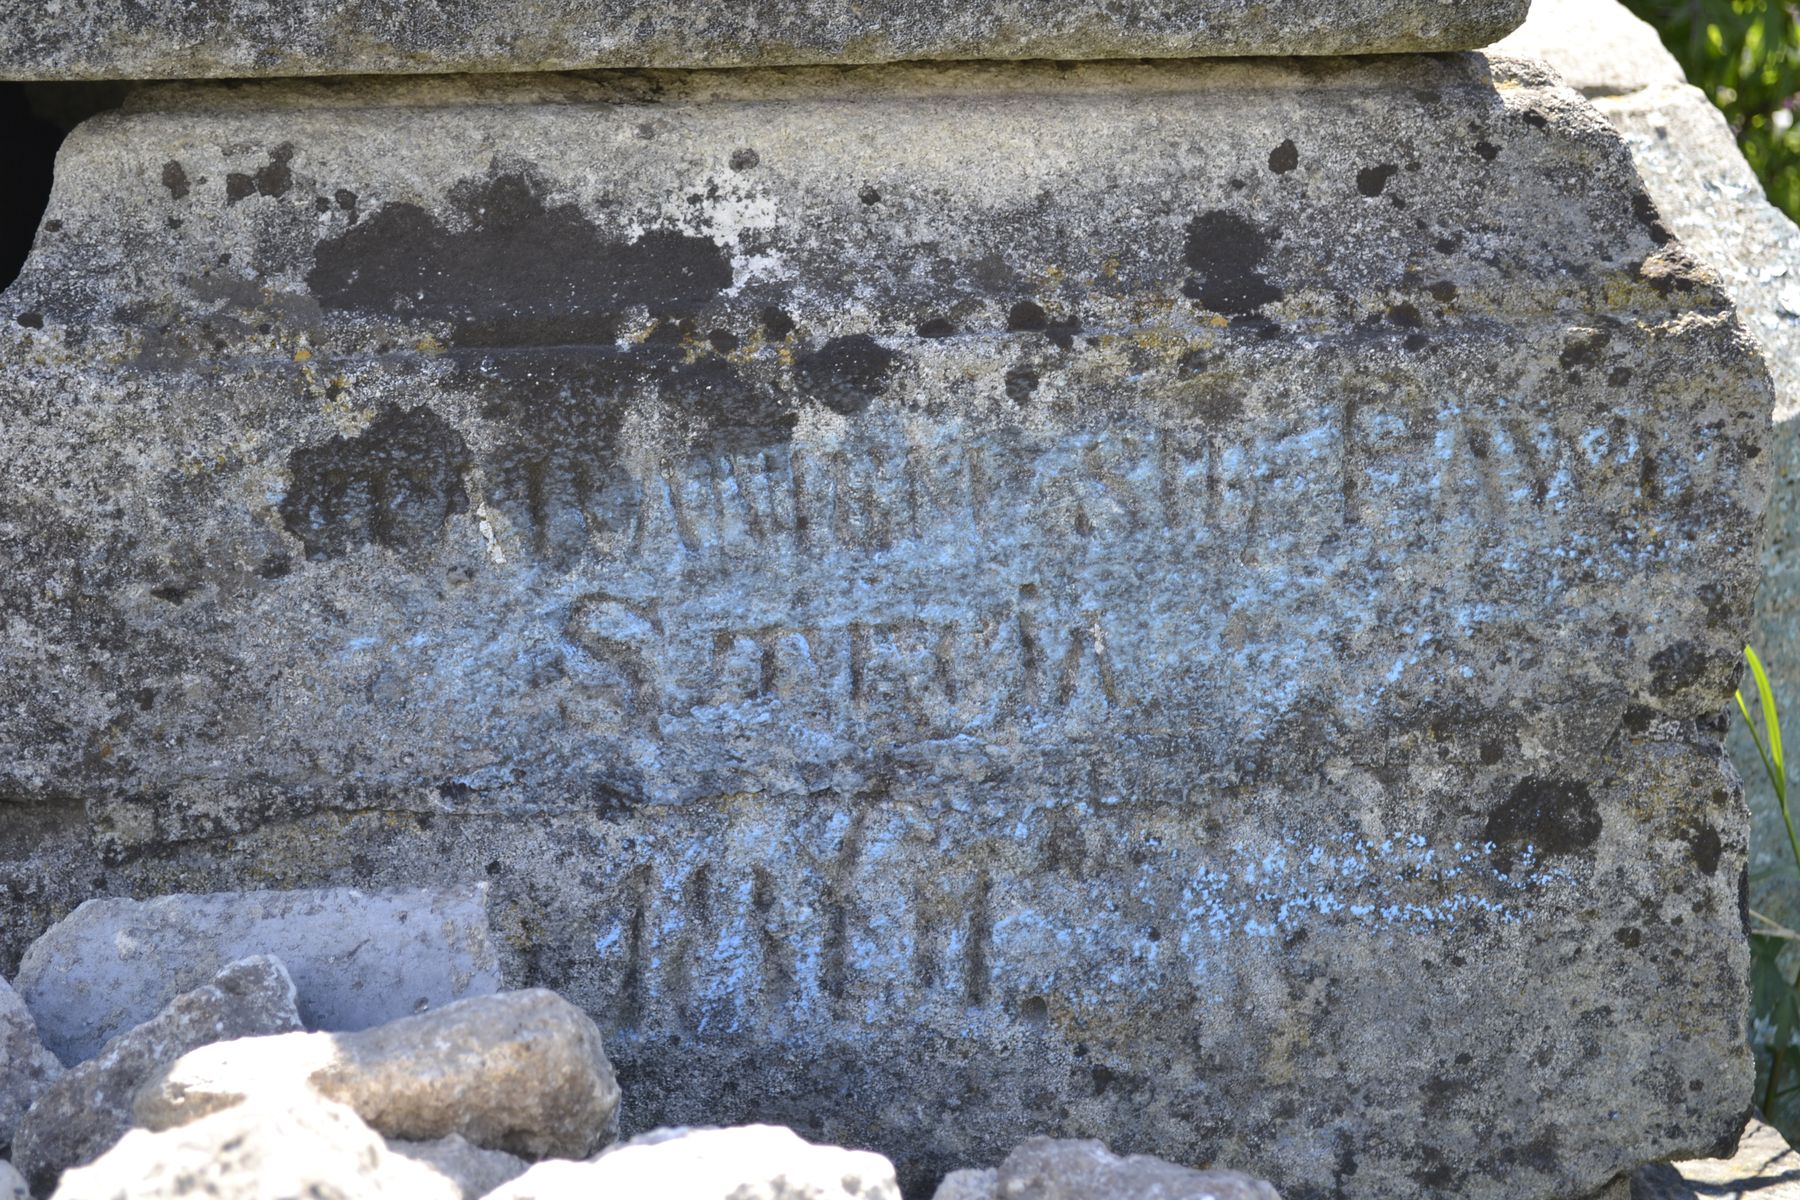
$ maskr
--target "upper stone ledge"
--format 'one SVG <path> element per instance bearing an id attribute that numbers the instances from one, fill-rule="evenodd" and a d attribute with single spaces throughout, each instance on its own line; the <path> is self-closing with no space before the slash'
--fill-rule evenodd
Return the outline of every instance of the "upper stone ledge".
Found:
<path id="1" fill-rule="evenodd" d="M 926 60 L 1104 59 L 1371 54 L 1467 50 L 1491 44 L 1524 22 L 1530 0 L 1128 0 L 1124 3 L 1056 0 L 676 0 L 444 0 L 429 6 L 371 0 L 63 0 L 55 6 L 24 5 L 0 14 L 0 80 L 51 80 L 464 73 L 631 67 L 690 68 L 875 63 Z"/>

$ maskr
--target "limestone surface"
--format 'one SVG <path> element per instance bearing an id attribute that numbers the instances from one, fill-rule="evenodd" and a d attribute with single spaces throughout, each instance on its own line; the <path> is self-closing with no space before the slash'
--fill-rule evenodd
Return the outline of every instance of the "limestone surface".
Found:
<path id="1" fill-rule="evenodd" d="M 310 1091 L 348 1106 L 385 1137 L 423 1142 L 458 1135 L 480 1147 L 531 1157 L 584 1158 L 609 1141 L 616 1130 L 619 1091 L 593 1020 L 553 992 L 537 989 L 467 999 L 430 1012 L 352 1034 L 302 1033 L 217 1043 L 182 1057 L 136 1095 L 135 1123 L 153 1130 L 172 1128 L 259 1097 Z"/>
<path id="2" fill-rule="evenodd" d="M 90 900 L 32 944 L 20 967 L 16 985 L 39 1022 L 45 1044 L 70 1064 L 90 1057 L 113 1035 L 148 1019 L 180 992 L 195 987 L 235 958 L 276 954 L 294 979 L 301 1019 L 309 1029 L 356 1030 L 500 987 L 497 960 L 487 932 L 485 890 L 474 887 L 376 893 L 356 889 L 169 895 L 142 902 L 116 898 Z"/>
<path id="3" fill-rule="evenodd" d="M 589 1163 L 553 1162 L 539 1164 L 491 1195 L 488 1200 L 587 1200 L 591 1197 L 657 1196 L 663 1200 L 902 1200 L 892 1164 L 876 1153 L 811 1144 L 786 1127 L 760 1125 L 725 1129 L 662 1129 L 610 1149 Z"/>
<path id="4" fill-rule="evenodd" d="M 140 1087 L 184 1054 L 213 1042 L 299 1030 L 294 986 L 279 959 L 258 957 L 228 964 L 208 984 L 177 997 L 152 1019 L 111 1039 L 96 1056 L 72 1068 L 44 1092 L 17 1129 L 12 1160 L 38 1196 L 51 1196 L 65 1170 L 91 1162 L 108 1150 L 131 1128 L 133 1101 Z"/>
<path id="5" fill-rule="evenodd" d="M 157 1133 L 135 1129 L 93 1164 L 66 1172 L 52 1200 L 350 1200 L 464 1200 L 459 1186 L 431 1167 L 392 1151 L 346 1107 L 316 1099 L 301 1104 L 286 1096 L 276 1103 L 235 1106 L 178 1129 Z"/>
<path id="6" fill-rule="evenodd" d="M 1749 1086 L 1741 910 L 1746 814 L 1719 741 L 1751 608 L 1768 475 L 1769 377 L 1725 296 L 1669 233 L 1611 125 L 1542 70 L 1464 56 L 1342 61 L 932 67 L 162 87 L 75 131 L 31 263 L 0 300 L 0 556 L 26 569 L 0 574 L 0 791 L 28 817 L 32 852 L 0 863 L 19 929 L 84 893 L 368 880 L 370 887 L 491 880 L 496 931 L 521 972 L 594 1014 L 631 1100 L 628 1130 L 768 1121 L 889 1156 L 910 1188 L 1054 1132 L 1183 1163 L 1225 1162 L 1302 1196 L 1543 1200 L 1586 1194 L 1644 1160 L 1705 1154 L 1736 1132 Z"/>
<path id="7" fill-rule="evenodd" d="M 1054 0 L 748 0 L 441 0 L 429 5 L 397 6 L 384 0 L 210 0 L 202 4 L 144 4 L 129 0 L 64 0 L 52 8 L 25 6 L 0 15 L 0 79 L 194 78 L 583 69 L 598 67 L 720 67 L 893 62 L 903 60 L 1167 58 L 1250 55 L 1322 55 L 1471 49 L 1493 42 L 1524 20 L 1529 0 L 1144 0 L 1128 5 Z"/>
<path id="8" fill-rule="evenodd" d="M 1019 1146 L 996 1170 L 956 1172 L 944 1180 L 934 1200 L 1282 1200 L 1271 1184 L 1234 1171 L 1191 1169 L 1147 1156 L 1114 1156 L 1101 1142 L 1034 1138 Z"/>
<path id="9" fill-rule="evenodd" d="M 1769 203 L 1759 180 L 1744 158 L 1722 113 L 1697 89 L 1684 85 L 1679 64 L 1661 45 L 1654 30 L 1613 0 L 1539 0 L 1526 26 L 1502 45 L 1541 57 L 1590 96 L 1624 137 L 1664 225 L 1717 274 L 1769 365 L 1776 387 L 1773 462 L 1776 480 L 1763 550 L 1763 573 L 1752 639 L 1769 670 L 1783 713 L 1800 712 L 1800 227 Z M 1750 907 L 1792 928 L 1800 928 L 1800 890 L 1779 809 L 1747 733 L 1733 728 L 1733 757 L 1745 775 L 1754 821 Z M 1631 52 L 1612 53 L 1595 47 L 1626 47 Z"/>
<path id="10" fill-rule="evenodd" d="M 0 977 L 0 1151 L 12 1143 L 18 1124 L 32 1104 L 63 1072 L 63 1065 L 40 1041 L 34 1020 L 23 1002 L 4 979 Z"/>

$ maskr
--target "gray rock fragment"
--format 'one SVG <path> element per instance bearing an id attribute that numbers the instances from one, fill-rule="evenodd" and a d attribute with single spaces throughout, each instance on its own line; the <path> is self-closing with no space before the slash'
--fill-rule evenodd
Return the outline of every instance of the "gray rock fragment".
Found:
<path id="1" fill-rule="evenodd" d="M 123 0 L 68 0 L 52 9 L 30 8 L 0 15 L 0 79 L 184 78 L 585 69 L 596 67 L 711 67 L 885 62 L 924 59 L 1083 59 L 1402 52 L 1475 48 L 1497 39 L 1524 19 L 1528 0 L 1144 0 L 1126 9 L 1092 0 L 994 0 L 976 5 L 960 0 L 800 0 L 727 4 L 711 0 L 590 0 L 578 5 L 531 0 L 444 0 L 400 12 L 373 0 L 286 0 L 279 4 L 224 0 L 203 9 L 180 5 L 149 8 Z"/>
<path id="2" fill-rule="evenodd" d="M 762 1125 L 723 1129 L 663 1129 L 612 1148 L 590 1162 L 543 1162 L 490 1195 L 489 1200 L 589 1200 L 593 1198 L 655 1196 L 662 1200 L 901 1200 L 892 1164 L 876 1153 L 810 1144 L 788 1128 Z"/>
<path id="3" fill-rule="evenodd" d="M 387 1139 L 387 1147 L 391 1152 L 426 1166 L 457 1185 L 465 1200 L 476 1200 L 522 1174 L 530 1166 L 524 1160 L 501 1151 L 484 1149 L 471 1143 L 457 1133 L 443 1138 L 424 1142 Z"/>
<path id="4" fill-rule="evenodd" d="M 1030 1139 L 1011 1153 L 996 1171 L 958 1171 L 944 1180 L 934 1200 L 1281 1200 L 1273 1185 L 1236 1171 L 1191 1169 L 1148 1156 L 1114 1156 L 1101 1141 Z"/>
<path id="5" fill-rule="evenodd" d="M 178 993 L 193 988 L 233 959 L 264 953 L 278 955 L 295 982 L 304 1026 L 332 1030 L 361 1029 L 458 999 L 499 989 L 497 958 L 488 936 L 485 885 L 466 889 L 365 892 L 358 889 L 170 895 L 144 901 L 109 898 L 88 901 L 30 946 L 19 969 L 17 988 L 39 1023 L 45 1043 L 67 1063 L 87 1058 L 116 1033 L 146 1020 Z"/>
<path id="6" fill-rule="evenodd" d="M 583 1013 L 549 990 L 528 990 L 473 998 L 356 1033 L 308 1033 L 221 1043 L 185 1056 L 139 1092 L 135 1109 L 136 1123 L 153 1130 L 172 1128 L 257 1097 L 311 1091 L 348 1106 L 385 1137 L 420 1142 L 459 1135 L 478 1146 L 531 1158 L 580 1158 L 592 1153 L 616 1133 L 619 1092 L 596 1025 Z"/>
<path id="7" fill-rule="evenodd" d="M 465 1200 L 456 1184 L 431 1167 L 394 1152 L 348 1108 L 311 1097 L 297 1104 L 291 1095 L 272 1103 L 239 1105 L 177 1129 L 157 1133 L 135 1129 L 93 1164 L 66 1172 L 52 1200 L 346 1200 Z"/>
<path id="8" fill-rule="evenodd" d="M 20 1125 L 13 1145 L 13 1162 L 39 1196 L 50 1196 L 65 1170 L 91 1162 L 113 1146 L 131 1126 L 132 1103 L 140 1086 L 186 1053 L 208 1044 L 230 1039 L 279 1034 L 300 1029 L 293 983 L 279 960 L 262 955 L 230 963 L 207 984 L 176 997 L 152 1019 L 112 1038 L 94 1057 L 70 1069 L 40 1097 Z"/>
<path id="9" fill-rule="evenodd" d="M 30 1106 L 63 1072 L 63 1065 L 40 1041 L 33 1017 L 20 998 L 4 979 L 0 977 L 0 1152 L 13 1141 L 16 1128 Z"/>

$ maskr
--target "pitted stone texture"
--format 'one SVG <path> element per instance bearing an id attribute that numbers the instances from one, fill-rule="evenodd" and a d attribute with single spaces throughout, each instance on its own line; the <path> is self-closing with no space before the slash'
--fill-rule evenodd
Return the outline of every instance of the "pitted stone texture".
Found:
<path id="1" fill-rule="evenodd" d="M 32 1015 L 4 978 L 0 978 L 0 1151 L 12 1143 L 18 1124 L 34 1101 L 63 1074 L 63 1065 L 41 1042 Z"/>
<path id="2" fill-rule="evenodd" d="M 586 1163 L 555 1162 L 538 1165 L 494 1193 L 488 1200 L 586 1200 L 591 1197 L 657 1196 L 660 1200 L 902 1200 L 892 1164 L 876 1153 L 810 1144 L 788 1128 L 761 1125 L 724 1129 L 662 1129 L 619 1146 Z"/>
<path id="3" fill-rule="evenodd" d="M 1800 228 L 1767 200 L 1763 187 L 1744 158 L 1722 113 L 1699 90 L 1683 84 L 1679 63 L 1660 45 L 1655 31 L 1612 0 L 1539 0 L 1525 29 L 1503 44 L 1539 54 L 1570 81 L 1598 98 L 1595 105 L 1623 134 L 1663 225 L 1718 275 L 1754 339 L 1760 344 L 1776 384 L 1774 467 L 1776 484 L 1767 525 L 1754 643 L 1765 661 L 1783 713 L 1800 712 Z M 1800 890 L 1779 809 L 1748 734 L 1733 722 L 1732 755 L 1746 779 L 1753 819 L 1750 907 L 1792 928 L 1800 928 Z M 1595 52 L 1594 46 L 1627 43 L 1642 49 L 1626 56 Z"/>
<path id="4" fill-rule="evenodd" d="M 0 474 L 6 479 L 0 653 L 0 789 L 61 814 L 5 883 L 27 897 L 277 872 L 288 881 L 493 879 L 497 926 L 530 975 L 596 1015 L 642 1128 L 777 1120 L 822 1143 L 873 1147 L 919 1187 L 1050 1131 L 1185 1163 L 1228 1162 L 1297 1194 L 1533 1200 L 1584 1194 L 1646 1159 L 1704 1153 L 1735 1128 L 1749 1087 L 1740 896 L 1745 814 L 1718 741 L 1750 609 L 1767 475 L 1768 380 L 1721 293 L 1666 237 L 1611 126 L 1543 74 L 1467 58 L 800 72 L 163 88 L 72 136 L 34 260 L 0 305 Z"/>
<path id="5" fill-rule="evenodd" d="M 1273 1185 L 1232 1170 L 1195 1170 L 1147 1156 L 1116 1157 L 1100 1142 L 1035 1138 L 1013 1151 L 996 1171 L 961 1171 L 944 1180 L 934 1200 L 1282 1200 Z"/>
<path id="6" fill-rule="evenodd" d="M 391 1150 L 346 1107 L 314 1099 L 297 1105 L 287 1096 L 274 1103 L 236 1106 L 181 1128 L 159 1133 L 134 1129 L 94 1164 L 67 1172 L 52 1200 L 436 1200 L 464 1200 L 458 1185 L 432 1168 Z"/>
<path id="7" fill-rule="evenodd" d="M 426 1166 L 457 1185 L 464 1200 L 478 1200 L 523 1173 L 530 1164 L 506 1152 L 482 1149 L 456 1133 L 446 1137 L 424 1142 L 388 1139 L 388 1151 Z"/>
<path id="8" fill-rule="evenodd" d="M 1323 55 L 1472 49 L 1493 42 L 1524 21 L 1529 0 L 1145 0 L 1125 6 L 1089 0 L 991 0 L 736 0 L 451 0 L 400 9 L 379 0 L 294 0 L 274 5 L 247 0 L 149 7 L 126 0 L 65 0 L 55 7 L 0 16 L 0 79 L 197 78 L 583 69 L 598 67 L 724 67 L 893 62 L 906 60 L 1170 58 L 1253 55 Z"/>
<path id="9" fill-rule="evenodd" d="M 429 889 L 382 893 L 348 889 L 169 895 L 146 901 L 113 898 L 90 900 L 37 940 L 25 954 L 16 985 L 38 1019 L 46 1045 L 70 1063 L 92 1056 L 106 1039 L 147 1019 L 177 994 L 192 987 L 235 958 L 264 953 L 277 954 L 296 982 L 300 1017 L 308 1028 L 358 1030 L 430 1007 L 499 989 L 497 958 L 487 932 L 485 887 L 456 890 Z"/>
<path id="10" fill-rule="evenodd" d="M 385 1137 L 422 1141 L 460 1135 L 478 1146 L 532 1158 L 581 1158 L 602 1146 L 616 1133 L 619 1091 L 594 1021 L 552 992 L 538 989 L 471 998 L 431 1012 L 356 1033 L 317 1033 L 246 1039 L 208 1046 L 175 1062 L 136 1096 L 135 1122 L 150 1130 L 171 1128 L 261 1096 L 310 1091 L 348 1106 Z"/>
<path id="11" fill-rule="evenodd" d="M 50 1196 L 65 1170 L 92 1162 L 116 1143 L 132 1125 L 132 1105 L 138 1088 L 184 1054 L 213 1042 L 299 1030 L 293 983 L 279 960 L 263 956 L 230 963 L 206 985 L 179 996 L 152 1019 L 110 1040 L 96 1056 L 72 1068 L 42 1095 L 17 1130 L 12 1159 L 38 1196 Z"/>

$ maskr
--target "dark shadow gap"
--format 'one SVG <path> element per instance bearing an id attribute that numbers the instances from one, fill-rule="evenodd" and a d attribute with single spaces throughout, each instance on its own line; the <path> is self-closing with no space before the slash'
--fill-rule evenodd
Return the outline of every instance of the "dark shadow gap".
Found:
<path id="1" fill-rule="evenodd" d="M 117 82 L 50 84 L 0 83 L 0 145 L 7 159 L 0 173 L 0 290 L 11 285 L 25 264 L 51 193 L 55 156 L 66 134 L 88 116 L 120 105 L 128 85 Z"/>

